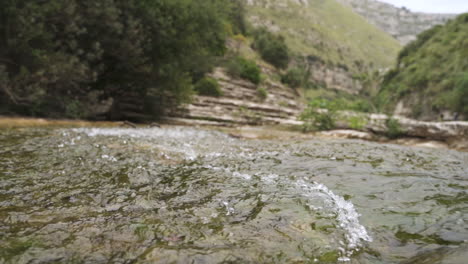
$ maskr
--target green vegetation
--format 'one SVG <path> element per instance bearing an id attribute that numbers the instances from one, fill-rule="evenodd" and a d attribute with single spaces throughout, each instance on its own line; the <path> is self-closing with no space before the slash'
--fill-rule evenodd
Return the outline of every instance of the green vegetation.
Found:
<path id="1" fill-rule="evenodd" d="M 321 89 L 312 89 L 306 90 L 306 98 L 311 102 L 310 105 L 319 105 L 323 108 L 327 109 L 331 108 L 335 109 L 339 111 L 348 110 L 358 112 L 368 113 L 375 112 L 373 104 L 369 100 L 365 99 L 358 95 L 351 95 L 343 92 L 337 91 L 331 91 L 323 88 Z"/>
<path id="2" fill-rule="evenodd" d="M 255 16 L 257 20 L 262 21 L 273 22 L 271 27 L 278 29 L 292 53 L 299 55 L 314 55 L 326 63 L 342 67 L 353 73 L 370 72 L 377 69 L 389 67 L 394 63 L 401 46 L 395 39 L 370 24 L 362 17 L 356 14 L 349 8 L 333 0 L 310 0 L 307 6 L 291 0 L 270 1 L 267 8 L 265 2 L 250 6 L 247 12 L 250 16 Z"/>
<path id="3" fill-rule="evenodd" d="M 255 61 L 251 60 L 241 57 L 236 57 L 229 60 L 226 66 L 228 72 L 231 76 L 235 77 L 239 77 L 250 81 L 255 84 L 259 84 L 261 81 L 261 71 L 259 67 Z"/>
<path id="4" fill-rule="evenodd" d="M 359 116 L 352 116 L 347 120 L 349 123 L 350 128 L 357 130 L 361 130 L 364 129 L 368 122 L 366 118 Z"/>
<path id="5" fill-rule="evenodd" d="M 5 260 L 9 260 L 13 257 L 17 255 L 22 254 L 32 247 L 40 247 L 43 245 L 42 244 L 39 240 L 35 239 L 28 238 L 25 238 L 21 239 L 11 239 L 2 245 L 5 247 L 0 250 L 0 259 Z"/>
<path id="6" fill-rule="evenodd" d="M 412 115 L 416 118 L 422 117 L 436 119 L 441 111 L 446 110 L 463 114 L 468 117 L 468 59 L 468 14 L 464 14 L 442 26 L 437 26 L 420 34 L 417 40 L 411 43 L 399 53 L 397 67 L 386 74 L 382 88 L 378 94 L 377 101 L 384 111 L 392 112 L 398 102 L 402 101 L 407 105 L 412 105 Z"/>
<path id="7" fill-rule="evenodd" d="M 296 67 L 296 68 L 289 69 L 285 74 L 281 76 L 281 82 L 293 88 L 296 88 L 303 87 L 307 76 L 306 72 L 301 68 Z"/>
<path id="8" fill-rule="evenodd" d="M 209 77 L 204 77 L 196 83 L 195 88 L 196 91 L 201 95 L 217 97 L 224 95 L 221 89 L 217 80 Z"/>
<path id="9" fill-rule="evenodd" d="M 454 110 L 466 114 L 464 115 L 468 115 L 468 73 L 464 73 L 466 74 L 461 75 L 456 79 L 454 92 L 450 95 L 454 96 L 448 100 L 454 102 L 453 109 Z"/>
<path id="10" fill-rule="evenodd" d="M 146 233 L 147 233 L 149 229 L 148 225 L 141 224 L 137 226 L 134 231 L 135 234 L 138 238 L 139 242 L 140 242 L 144 241 L 146 237 Z"/>
<path id="11" fill-rule="evenodd" d="M 267 90 L 263 87 L 259 87 L 258 89 L 257 87 L 257 94 L 262 101 L 266 100 L 266 99 L 268 95 L 268 94 Z"/>
<path id="12" fill-rule="evenodd" d="M 305 111 L 301 114 L 301 118 L 305 123 L 303 127 L 303 131 L 332 130 L 335 126 L 335 122 L 342 117 L 339 116 L 338 111 L 342 111 L 349 110 L 357 112 L 370 112 L 371 108 L 369 103 L 361 99 L 356 99 L 353 101 L 342 98 L 328 99 L 319 97 L 310 101 Z M 352 116 L 347 121 L 352 129 L 362 129 L 367 125 L 367 121 L 365 118 L 358 116 Z"/>
<path id="13" fill-rule="evenodd" d="M 327 252 L 321 255 L 320 255 L 318 259 L 319 259 L 320 263 L 336 263 L 338 260 L 339 256 L 340 256 L 338 251 L 329 251 L 331 252 Z"/>
<path id="14" fill-rule="evenodd" d="M 403 133 L 403 132 L 399 123 L 398 120 L 391 118 L 386 121 L 387 131 L 387 136 L 392 139 L 400 137 Z"/>
<path id="15" fill-rule="evenodd" d="M 313 100 L 309 102 L 308 106 L 301 115 L 300 120 L 304 121 L 303 130 L 305 132 L 323 130 L 332 130 L 335 126 L 336 113 L 338 109 L 338 105 L 333 101 L 328 100 L 318 98 L 320 99 Z"/>
<path id="16" fill-rule="evenodd" d="M 246 27 L 240 1 L 222 0 L 122 0 L 46 1 L 4 0 L 0 12 L 0 98 L 1 111 L 37 116 L 64 117 L 92 117 L 92 110 L 100 101 L 112 98 L 115 104 L 123 101 L 126 105 L 132 98 L 132 104 L 148 115 L 154 117 L 176 104 L 189 100 L 192 93 L 193 82 L 201 79 L 214 66 L 215 58 L 224 55 L 227 35 L 231 33 L 244 33 Z"/>
<path id="17" fill-rule="evenodd" d="M 254 38 L 253 47 L 258 50 L 261 56 L 265 61 L 270 63 L 276 67 L 280 69 L 287 68 L 290 59 L 288 46 L 287 46 L 283 37 L 279 35 L 274 34 L 265 29 L 259 29 L 254 32 Z"/>
<path id="18" fill-rule="evenodd" d="M 302 128 L 304 132 L 316 131 L 331 130 L 335 128 L 335 113 L 330 111 L 326 111 L 322 112 L 308 108 L 308 109 L 304 111 L 301 116 L 301 120 L 304 121 Z"/>

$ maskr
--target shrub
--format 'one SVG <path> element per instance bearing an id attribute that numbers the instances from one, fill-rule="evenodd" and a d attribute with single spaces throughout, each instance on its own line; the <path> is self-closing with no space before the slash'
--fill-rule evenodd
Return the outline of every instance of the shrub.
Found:
<path id="1" fill-rule="evenodd" d="M 231 25 L 231 31 L 235 34 L 246 34 L 248 30 L 247 27 L 248 27 L 248 23 L 246 18 L 246 14 L 245 5 L 242 1 L 228 1 L 224 3 L 224 4 L 228 6 L 228 19 Z"/>
<path id="2" fill-rule="evenodd" d="M 460 76 L 456 82 L 455 87 L 455 99 L 453 103 L 454 110 L 464 114 L 468 116 L 468 73 L 463 74 L 465 75 Z"/>
<path id="3" fill-rule="evenodd" d="M 293 88 L 297 88 L 303 85 L 304 77 L 305 75 L 303 70 L 298 68 L 293 68 L 295 69 L 289 69 L 287 73 L 281 76 L 281 82 Z"/>
<path id="4" fill-rule="evenodd" d="M 223 94 L 218 82 L 214 79 L 209 77 L 204 77 L 195 84 L 195 90 L 201 95 L 217 97 L 222 96 Z"/>
<path id="5" fill-rule="evenodd" d="M 47 1 L 3 0 L 0 12 L 0 67 L 0 93 L 2 108 L 6 105 L 15 113 L 57 117 L 82 117 L 81 109 L 86 108 L 88 95 L 92 92 L 101 92 L 102 100 L 113 99 L 118 101 L 131 96 L 144 108 L 140 114 L 153 116 L 163 114 L 163 110 L 186 101 L 193 91 L 191 79 L 197 80 L 212 69 L 216 58 L 223 56 L 226 51 L 226 23 L 231 23 L 235 33 L 244 33 L 245 22 L 242 1 L 220 0 L 212 1 L 178 0 L 159 0 L 149 1 L 129 0 L 125 1 L 91 0 Z M 146 107 L 146 98 L 151 98 L 152 105 Z M 158 109 L 158 113 L 151 110 Z"/>
<path id="6" fill-rule="evenodd" d="M 342 98 L 331 100 L 323 98 L 316 98 L 310 101 L 306 110 L 302 113 L 301 118 L 305 123 L 304 128 L 305 131 L 318 130 L 329 130 L 335 128 L 335 121 L 338 117 L 338 111 L 347 110 L 362 112 L 369 112 L 372 108 L 371 104 L 363 100 L 349 100 Z M 362 129 L 367 123 L 367 119 L 360 117 L 351 117 L 348 121 L 351 128 L 356 129 Z"/>
<path id="7" fill-rule="evenodd" d="M 309 102 L 309 104 L 305 111 L 302 113 L 300 118 L 304 123 L 303 128 L 304 132 L 322 130 L 332 130 L 335 126 L 335 120 L 336 116 L 337 106 L 334 101 L 332 101 L 320 98 L 318 98 Z"/>
<path id="8" fill-rule="evenodd" d="M 230 60 L 227 65 L 227 70 L 230 75 L 234 77 L 239 77 L 250 81 L 255 84 L 259 84 L 261 81 L 261 74 L 260 76 L 261 71 L 257 64 L 254 61 L 246 59 L 242 57 L 237 57 L 235 58 Z"/>
<path id="9" fill-rule="evenodd" d="M 354 117 L 350 117 L 348 121 L 349 121 L 349 124 L 350 128 L 357 130 L 361 130 L 367 125 L 367 121 L 365 118 L 358 116 L 352 116 Z"/>
<path id="10" fill-rule="evenodd" d="M 232 77 L 240 78 L 242 67 L 240 63 L 239 62 L 238 58 L 235 58 L 228 60 L 225 66 L 227 73 Z"/>
<path id="11" fill-rule="evenodd" d="M 323 98 L 318 98 L 314 99 L 309 102 L 309 106 L 314 106 L 312 107 L 326 109 L 333 111 L 349 110 L 359 112 L 372 112 L 373 108 L 372 104 L 366 100 L 361 99 L 352 97 L 348 99 L 346 98 L 339 98 L 331 100 Z"/>
<path id="12" fill-rule="evenodd" d="M 305 132 L 313 131 L 330 130 L 335 127 L 335 121 L 334 119 L 335 113 L 331 111 L 325 110 L 326 111 L 321 111 L 317 109 L 308 109 L 301 115 L 300 120 L 304 121 L 303 130 Z"/>
<path id="13" fill-rule="evenodd" d="M 81 102 L 77 100 L 68 100 L 65 106 L 65 116 L 69 118 L 73 118 L 75 119 L 79 118 L 83 118 L 84 116 L 85 111 Z"/>
<path id="14" fill-rule="evenodd" d="M 254 40 L 253 47 L 258 50 L 262 58 L 263 59 L 278 68 L 284 69 L 288 66 L 290 59 L 289 53 L 289 49 L 285 42 L 284 38 L 282 36 L 273 34 L 265 29 L 261 29 L 254 32 Z"/>
<path id="15" fill-rule="evenodd" d="M 268 95 L 268 93 L 266 89 L 262 87 L 259 87 L 257 90 L 257 94 L 261 99 L 262 101 L 266 100 L 266 99 Z"/>
<path id="16" fill-rule="evenodd" d="M 248 60 L 242 59 L 244 60 L 240 60 L 241 68 L 241 77 L 250 81 L 255 84 L 259 84 L 261 80 L 260 69 L 256 64 L 254 61 Z"/>
<path id="17" fill-rule="evenodd" d="M 387 131 L 387 136 L 392 139 L 400 137 L 403 133 L 403 132 L 399 123 L 398 120 L 394 119 L 395 118 L 391 118 L 386 121 Z"/>
<path id="18" fill-rule="evenodd" d="M 368 113 L 373 112 L 374 108 L 372 104 L 369 101 L 361 99 L 357 99 L 353 101 L 344 105 L 345 108 L 349 110 L 351 110 L 359 112 L 363 112 Z"/>

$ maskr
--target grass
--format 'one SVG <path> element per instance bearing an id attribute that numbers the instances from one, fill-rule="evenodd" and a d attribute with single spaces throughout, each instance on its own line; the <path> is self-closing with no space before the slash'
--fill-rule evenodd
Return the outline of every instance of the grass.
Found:
<path id="1" fill-rule="evenodd" d="M 361 72 L 363 67 L 369 70 L 390 67 L 393 63 L 401 47 L 399 43 L 389 35 L 370 24 L 362 17 L 354 13 L 351 9 L 332 0 L 310 0 L 308 6 L 303 6 L 288 0 L 282 0 L 287 3 L 287 8 L 278 6 L 267 8 L 257 5 L 249 8 L 249 14 L 258 18 L 262 21 L 269 21 L 280 28 L 280 32 L 285 38 L 288 45 L 294 53 L 301 55 L 314 55 L 331 64 L 345 66 L 352 72 Z"/>
<path id="2" fill-rule="evenodd" d="M 397 66 L 385 76 L 383 87 L 380 92 L 377 99 L 383 110 L 392 112 L 399 101 L 403 100 L 406 105 L 412 105 L 412 118 L 430 115 L 437 116 L 441 111 L 446 110 L 463 113 L 468 116 L 468 35 L 468 14 L 464 14 L 443 26 L 437 26 L 420 34 L 415 42 L 411 43 L 400 52 Z"/>
<path id="3" fill-rule="evenodd" d="M 333 90 L 321 87 L 314 89 L 303 89 L 302 96 L 304 101 L 309 102 L 319 99 L 324 99 L 332 101 L 339 101 L 343 109 L 339 110 L 351 110 L 361 112 L 375 112 L 375 108 L 370 99 L 365 98 L 362 96 L 356 95 L 352 95 L 342 91 Z"/>

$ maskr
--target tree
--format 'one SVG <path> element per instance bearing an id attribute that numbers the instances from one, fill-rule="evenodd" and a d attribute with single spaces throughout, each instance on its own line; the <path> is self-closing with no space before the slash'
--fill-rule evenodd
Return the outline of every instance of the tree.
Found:
<path id="1" fill-rule="evenodd" d="M 283 68 L 287 68 L 290 59 L 288 46 L 287 46 L 283 37 L 279 35 L 276 35 L 270 32 L 265 29 L 258 29 L 254 34 L 254 43 L 253 45 L 256 50 L 258 50 L 262 58 L 266 61 L 274 65 L 275 67 L 283 69 Z"/>
<path id="2" fill-rule="evenodd" d="M 145 110 L 149 115 L 155 110 L 159 113 L 166 108 L 188 99 L 192 93 L 192 79 L 198 79 L 213 67 L 214 57 L 223 55 L 225 51 L 226 24 L 232 20 L 231 0 L 73 0 L 66 1 L 56 0 L 35 1 L 21 0 L 4 0 L 0 14 L 0 35 L 5 37 L 0 38 L 0 90 L 11 108 L 21 113 L 46 116 L 66 114 L 69 105 L 73 105 L 73 112 L 77 112 L 75 108 L 89 109 L 90 96 L 97 100 L 113 97 L 116 101 L 124 100 L 130 96 L 138 97 L 141 104 L 148 104 Z"/>

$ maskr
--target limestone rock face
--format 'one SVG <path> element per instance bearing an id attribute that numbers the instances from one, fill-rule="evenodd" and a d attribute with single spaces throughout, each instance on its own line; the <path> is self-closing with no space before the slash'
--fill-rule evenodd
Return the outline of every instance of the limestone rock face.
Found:
<path id="1" fill-rule="evenodd" d="M 360 81 L 353 79 L 353 74 L 343 68 L 329 64 L 324 63 L 323 61 L 308 61 L 311 73 L 310 80 L 315 83 L 320 84 L 330 89 L 342 91 L 352 94 L 357 94 L 364 87 Z M 250 14 L 249 18 L 250 22 L 256 27 L 263 27 L 274 33 L 283 32 L 289 32 L 290 34 L 303 35 L 307 40 L 310 45 L 319 45 L 316 43 L 321 43 L 321 39 L 320 35 L 314 34 L 307 32 L 302 29 L 290 28 L 281 27 L 276 21 L 259 17 L 259 16 Z M 307 7 L 311 4 L 309 0 L 248 0 L 246 5 L 256 6 L 260 6 L 265 9 L 287 10 L 290 3 Z M 306 23 L 317 23 L 317 21 L 303 21 Z"/>
<path id="2" fill-rule="evenodd" d="M 384 31 L 388 33 L 405 45 L 414 40 L 418 34 L 436 25 L 442 24 L 446 22 L 450 19 L 455 18 L 456 14 L 433 14 L 417 12 L 412 12 L 405 8 L 399 8 L 390 4 L 385 3 L 374 0 L 336 0 L 342 3 L 349 6 L 357 13 L 364 17 L 368 21 Z"/>
<path id="3" fill-rule="evenodd" d="M 344 111 L 339 113 L 340 119 L 337 123 L 340 128 L 347 129 L 351 128 L 351 125 L 345 121 L 349 120 L 353 117 L 365 120 L 366 125 L 363 128 L 363 130 L 370 131 L 380 134 L 384 134 L 388 131 L 387 122 L 389 119 L 393 119 L 397 121 L 400 129 L 403 136 L 417 137 L 422 138 L 440 140 L 445 140 L 449 138 L 468 138 L 468 122 L 464 121 L 440 122 L 428 122 L 415 120 L 400 116 L 390 116 L 382 114 L 369 114 L 357 113 L 349 111 Z"/>
<path id="4" fill-rule="evenodd" d="M 169 115 L 173 118 L 178 118 L 176 121 L 186 122 L 192 124 L 221 125 L 226 125 L 233 124 L 237 125 L 244 124 L 282 124 L 297 125 L 302 124 L 297 119 L 304 107 L 300 102 L 299 97 L 295 90 L 274 82 L 267 80 L 258 87 L 250 82 L 240 79 L 233 78 L 226 74 L 223 69 L 218 68 L 212 73 L 212 77 L 218 80 L 224 96 L 220 97 L 196 96 L 191 104 L 183 106 Z M 267 91 L 267 97 L 263 99 L 258 92 L 259 87 Z M 201 124 L 198 120 L 205 120 Z"/>
<path id="5" fill-rule="evenodd" d="M 372 132 L 376 134 L 385 135 L 388 130 L 387 122 L 389 119 L 393 119 L 397 121 L 402 137 L 409 137 L 430 140 L 435 140 L 445 142 L 445 144 L 451 148 L 466 151 L 468 151 L 468 121 L 436 122 L 428 122 L 415 120 L 400 116 L 389 116 L 382 114 L 366 114 L 344 111 L 340 113 L 340 121 L 337 122 L 338 128 L 343 129 L 351 129 L 351 124 L 346 121 L 356 117 L 362 120 L 365 120 L 366 125 L 361 130 L 368 132 Z"/>
<path id="6" fill-rule="evenodd" d="M 468 138 L 468 122 L 461 121 L 447 122 L 426 122 L 414 120 L 402 117 L 396 118 L 399 122 L 404 131 L 404 133 L 410 136 L 421 137 L 435 139 L 460 138 Z"/>
<path id="7" fill-rule="evenodd" d="M 357 94 L 364 88 L 361 82 L 353 78 L 351 74 L 347 71 L 339 67 L 330 66 L 320 62 L 314 62 L 309 65 L 310 66 L 311 74 L 310 78 L 313 82 L 321 84 L 328 88 L 345 92 L 352 94 Z"/>

